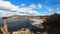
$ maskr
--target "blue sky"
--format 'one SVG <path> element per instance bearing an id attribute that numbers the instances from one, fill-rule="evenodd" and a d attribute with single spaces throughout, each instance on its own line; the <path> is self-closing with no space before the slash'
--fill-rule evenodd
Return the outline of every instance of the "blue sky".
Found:
<path id="1" fill-rule="evenodd" d="M 0 0 L 0 16 L 6 16 L 19 15 L 27 15 L 32 16 L 45 15 L 50 15 L 56 13 L 60 13 L 60 0 Z"/>

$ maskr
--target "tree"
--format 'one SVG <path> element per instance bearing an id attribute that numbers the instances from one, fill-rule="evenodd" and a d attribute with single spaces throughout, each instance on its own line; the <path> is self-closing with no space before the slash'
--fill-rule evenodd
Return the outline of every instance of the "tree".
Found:
<path id="1" fill-rule="evenodd" d="M 58 31 L 58 33 L 60 34 L 59 31 L 60 31 L 59 27 L 60 28 L 60 14 L 57 14 L 57 13 L 54 14 L 53 15 L 51 15 L 50 16 L 46 18 L 46 21 L 44 21 L 44 23 L 46 28 L 49 28 L 47 30 L 49 34 L 52 34 L 55 33 L 56 34 L 55 32 L 57 32 Z M 58 31 L 59 30 L 59 31 Z"/>

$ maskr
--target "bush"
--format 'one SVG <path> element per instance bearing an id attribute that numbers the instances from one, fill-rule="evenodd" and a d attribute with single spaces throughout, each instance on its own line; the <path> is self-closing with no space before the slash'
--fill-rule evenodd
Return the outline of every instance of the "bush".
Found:
<path id="1" fill-rule="evenodd" d="M 59 32 L 60 32 L 60 18 L 60 14 L 54 13 L 56 14 L 51 15 L 45 19 L 47 20 L 43 22 L 45 23 L 44 24 L 47 29 L 48 33 L 51 34 L 58 34 L 56 33 L 60 34 Z M 59 30 L 59 31 L 58 31 L 58 30 Z"/>

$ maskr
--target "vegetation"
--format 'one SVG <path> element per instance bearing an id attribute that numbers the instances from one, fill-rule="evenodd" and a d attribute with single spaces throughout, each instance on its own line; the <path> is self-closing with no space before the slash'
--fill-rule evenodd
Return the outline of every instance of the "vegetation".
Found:
<path id="1" fill-rule="evenodd" d="M 60 14 L 54 13 L 56 14 L 51 15 L 45 19 L 47 20 L 45 22 L 44 20 L 44 24 L 46 28 L 46 30 L 47 30 L 49 34 L 60 34 Z"/>

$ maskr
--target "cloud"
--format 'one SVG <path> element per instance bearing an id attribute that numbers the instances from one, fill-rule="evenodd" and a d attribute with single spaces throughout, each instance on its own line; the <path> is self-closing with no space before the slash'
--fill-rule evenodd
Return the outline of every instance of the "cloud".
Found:
<path id="1" fill-rule="evenodd" d="M 36 7 L 33 3 L 32 5 L 31 3 L 30 8 L 36 8 Z"/>
<path id="2" fill-rule="evenodd" d="M 60 14 L 60 10 L 59 12 L 56 13 Z"/>
<path id="3" fill-rule="evenodd" d="M 25 4 L 21 4 L 20 6 L 25 6 Z"/>
<path id="4" fill-rule="evenodd" d="M 42 8 L 42 5 L 40 3 L 36 6 L 39 8 Z"/>
<path id="5" fill-rule="evenodd" d="M 12 11 L 17 11 L 15 10 L 19 9 L 19 7 L 14 5 L 8 1 L 0 1 L 0 10 Z"/>
<path id="6" fill-rule="evenodd" d="M 54 10 L 52 8 L 46 7 L 46 8 L 48 12 L 52 12 Z"/>
<path id="7" fill-rule="evenodd" d="M 22 8 L 19 10 L 21 14 L 21 12 L 23 12 L 30 15 L 38 15 L 39 14 L 38 11 L 34 10 L 31 8 Z"/>
<path id="8" fill-rule="evenodd" d="M 51 12 L 52 10 L 53 9 L 48 9 L 48 12 Z"/>
<path id="9" fill-rule="evenodd" d="M 14 14 L 15 13 L 3 10 L 0 10 L 0 17 L 4 17 L 9 16 Z"/>
<path id="10" fill-rule="evenodd" d="M 31 8 L 38 9 L 42 8 L 42 6 L 39 2 L 37 5 L 33 4 L 32 3 L 29 7 Z"/>
<path id="11" fill-rule="evenodd" d="M 14 5 L 10 2 L 8 1 L 4 1 L 0 0 L 0 16 L 5 16 L 18 15 L 31 15 L 35 16 L 40 15 L 38 11 L 36 10 L 32 10 L 38 8 L 42 8 L 42 5 L 40 4 L 34 5 L 36 4 L 32 4 L 28 7 L 26 7 L 25 8 L 25 4 L 21 4 L 20 6 L 24 6 L 24 7 L 19 8 L 21 7 Z"/>
<path id="12" fill-rule="evenodd" d="M 11 11 L 0 10 L 0 17 L 6 17 L 16 15 L 28 15 L 26 14 L 22 14 L 18 12 L 9 12 Z"/>

